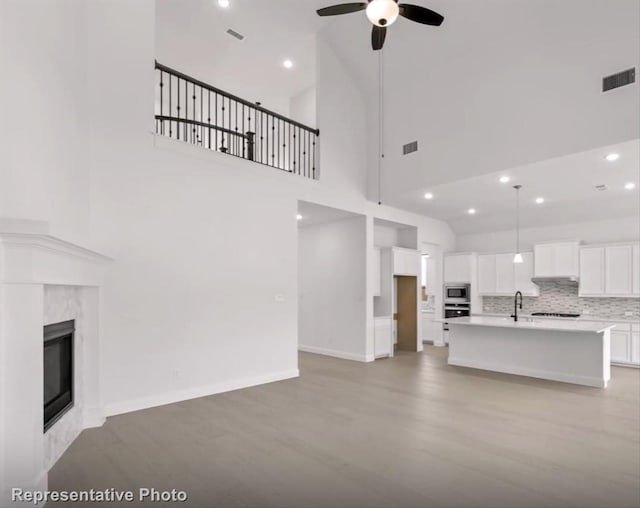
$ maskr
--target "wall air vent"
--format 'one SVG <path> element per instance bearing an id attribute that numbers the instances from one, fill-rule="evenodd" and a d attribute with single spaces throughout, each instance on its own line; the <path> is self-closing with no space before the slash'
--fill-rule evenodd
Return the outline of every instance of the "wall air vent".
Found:
<path id="1" fill-rule="evenodd" d="M 241 41 L 246 37 L 232 29 L 228 29 L 226 33 L 235 38 Z"/>
<path id="2" fill-rule="evenodd" d="M 414 141 L 403 146 L 403 155 L 407 155 L 418 151 L 418 142 Z"/>
<path id="3" fill-rule="evenodd" d="M 595 188 L 598 191 L 604 191 L 608 190 L 608 189 L 607 185 L 603 184 L 602 184 L 595 186 Z"/>
<path id="4" fill-rule="evenodd" d="M 603 92 L 604 92 L 627 85 L 631 84 L 635 82 L 635 68 L 632 68 L 603 78 Z"/>

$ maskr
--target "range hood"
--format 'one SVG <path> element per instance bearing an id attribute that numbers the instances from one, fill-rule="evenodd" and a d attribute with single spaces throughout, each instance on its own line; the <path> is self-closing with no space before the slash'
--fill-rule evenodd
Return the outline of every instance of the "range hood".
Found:
<path id="1" fill-rule="evenodd" d="M 570 285 L 577 285 L 579 282 L 579 278 L 576 276 L 547 276 L 543 277 L 532 277 L 532 282 L 536 284 L 548 282 Z"/>

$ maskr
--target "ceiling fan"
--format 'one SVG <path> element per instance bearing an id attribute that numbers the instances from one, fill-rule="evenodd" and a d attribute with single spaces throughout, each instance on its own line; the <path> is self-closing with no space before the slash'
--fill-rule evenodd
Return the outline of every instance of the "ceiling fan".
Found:
<path id="1" fill-rule="evenodd" d="M 382 49 L 386 36 L 387 27 L 394 23 L 399 15 L 417 23 L 434 26 L 440 26 L 444 20 L 443 16 L 429 9 L 419 6 L 408 4 L 398 4 L 398 0 L 368 0 L 368 2 L 358 2 L 341 4 L 328 7 L 317 10 L 318 16 L 330 16 L 346 14 L 361 11 L 366 9 L 366 15 L 373 25 L 372 36 L 372 46 L 375 51 Z"/>

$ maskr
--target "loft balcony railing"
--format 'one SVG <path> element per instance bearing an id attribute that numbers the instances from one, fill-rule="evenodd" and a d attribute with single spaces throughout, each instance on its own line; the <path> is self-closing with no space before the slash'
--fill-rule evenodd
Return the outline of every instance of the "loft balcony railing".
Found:
<path id="1" fill-rule="evenodd" d="M 224 91 L 156 62 L 157 88 L 155 123 L 157 134 L 269 166 L 293 174 L 312 179 L 319 179 L 318 157 L 319 130 L 309 127 Z"/>

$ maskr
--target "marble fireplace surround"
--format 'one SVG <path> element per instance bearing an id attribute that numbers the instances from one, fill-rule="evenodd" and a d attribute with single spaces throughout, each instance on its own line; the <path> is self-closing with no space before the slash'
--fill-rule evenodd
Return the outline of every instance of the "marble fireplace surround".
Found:
<path id="1" fill-rule="evenodd" d="M 110 258 L 87 248 L 64 241 L 49 234 L 47 222 L 0 219 L 0 506 L 18 505 L 10 502 L 11 489 L 46 490 L 48 469 L 52 464 L 52 456 L 61 453 L 81 429 L 103 425 L 104 419 L 100 398 L 99 347 L 100 290 Z M 51 314 L 51 302 L 65 305 L 61 297 L 71 297 L 71 305 L 82 305 L 81 320 L 75 325 L 81 328 L 82 348 L 75 351 L 80 355 L 81 371 L 75 370 L 79 392 L 70 431 L 63 426 L 58 431 L 58 449 L 52 451 L 52 438 L 43 434 L 43 326 Z M 55 424 L 49 432 L 55 431 Z"/>

